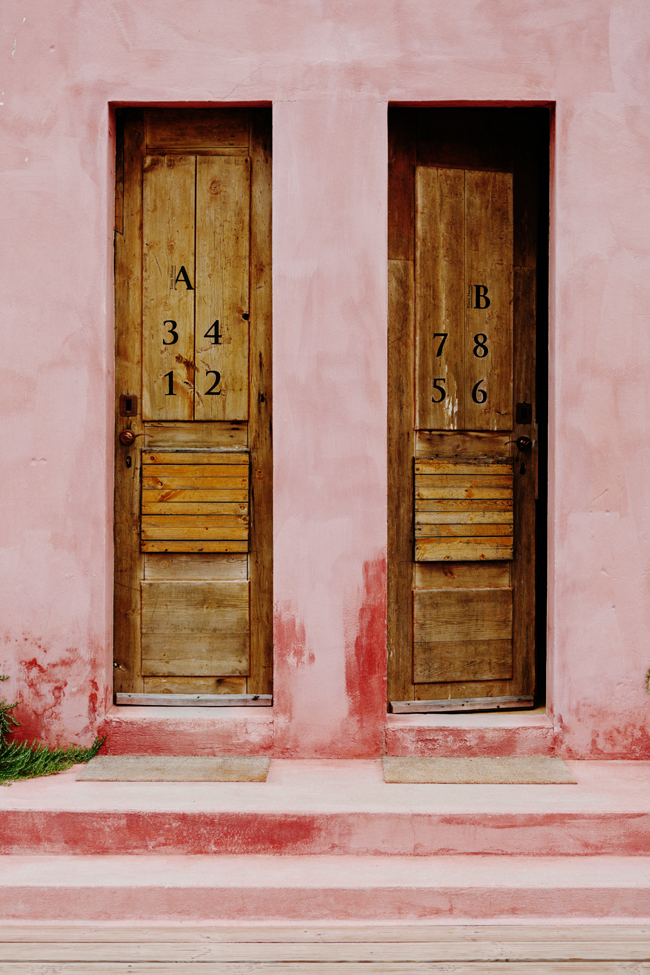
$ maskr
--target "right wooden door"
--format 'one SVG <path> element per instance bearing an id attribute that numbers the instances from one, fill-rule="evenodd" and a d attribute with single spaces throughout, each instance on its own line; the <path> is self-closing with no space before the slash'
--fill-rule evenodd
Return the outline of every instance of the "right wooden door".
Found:
<path id="1" fill-rule="evenodd" d="M 533 707 L 536 689 L 536 569 L 539 444 L 538 335 L 540 268 L 540 198 L 544 199 L 546 118 L 539 110 L 477 109 L 393 109 L 389 112 L 389 520 L 388 599 L 389 701 L 394 712 Z"/>

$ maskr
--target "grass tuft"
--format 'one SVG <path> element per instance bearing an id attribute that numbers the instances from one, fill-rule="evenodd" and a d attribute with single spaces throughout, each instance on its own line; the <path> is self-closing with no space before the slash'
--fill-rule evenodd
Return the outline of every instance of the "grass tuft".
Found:
<path id="1" fill-rule="evenodd" d="M 19 724 L 13 713 L 18 703 L 10 704 L 0 699 L 0 784 L 8 784 L 13 781 L 54 774 L 69 768 L 74 764 L 87 762 L 96 755 L 106 738 L 96 738 L 92 746 L 88 748 L 73 746 L 65 748 L 52 748 L 37 742 L 9 742 L 8 737 Z M 6 676 L 0 675 L 0 681 L 8 680 Z"/>

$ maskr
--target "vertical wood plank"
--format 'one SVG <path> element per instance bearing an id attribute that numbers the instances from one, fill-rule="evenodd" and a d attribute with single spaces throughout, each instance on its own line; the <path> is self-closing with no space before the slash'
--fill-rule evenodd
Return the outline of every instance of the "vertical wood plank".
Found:
<path id="1" fill-rule="evenodd" d="M 193 420 L 194 399 L 195 195 L 195 156 L 169 155 L 145 157 L 143 188 L 143 266 L 143 419 L 148 420 Z M 170 393 L 170 371 L 174 377 Z"/>
<path id="2" fill-rule="evenodd" d="M 416 373 L 417 377 L 416 422 L 417 429 L 462 429 L 464 424 L 464 273 L 463 235 L 464 219 L 464 171 L 418 167 L 416 173 Z"/>
<path id="3" fill-rule="evenodd" d="M 119 444 L 118 436 L 123 429 L 130 428 L 137 435 L 142 433 L 142 417 L 120 418 L 118 408 L 120 394 L 141 395 L 142 367 L 141 359 L 142 281 L 142 162 L 144 150 L 144 126 L 142 110 L 131 110 L 124 113 L 123 177 L 123 232 L 115 235 L 116 396 L 115 403 L 116 424 L 114 522 L 114 691 L 119 692 L 139 692 L 143 690 L 140 663 L 140 582 L 143 572 L 143 560 L 139 545 L 140 495 L 140 446 L 142 438 L 136 439 L 136 447 L 126 447 Z"/>
<path id="4" fill-rule="evenodd" d="M 272 429 L 272 305 L 271 224 L 272 134 L 270 109 L 251 109 L 251 242 L 250 265 L 250 380 L 249 447 L 251 459 L 251 508 L 249 561 L 251 638 L 248 693 L 272 694 L 273 634 L 273 492 Z"/>
<path id="5" fill-rule="evenodd" d="M 410 607 L 411 601 L 413 546 L 413 475 L 412 470 L 414 437 L 413 420 L 414 382 L 414 267 L 411 261 L 388 261 L 388 455 L 387 618 L 388 701 L 413 699 L 413 686 L 411 678 L 412 639 Z"/>
<path id="6" fill-rule="evenodd" d="M 414 209 L 415 203 L 414 188 L 415 170 L 416 126 L 417 110 L 388 108 L 388 195 L 390 203 L 388 210 L 388 259 L 414 261 Z"/>
<path id="7" fill-rule="evenodd" d="M 465 428 L 472 430 L 507 430 L 512 428 L 512 379 L 513 357 L 512 338 L 513 212 L 512 174 L 467 170 L 465 174 L 465 250 L 466 314 L 464 394 L 465 400 Z"/>
<path id="8" fill-rule="evenodd" d="M 515 592 L 514 630 L 513 636 L 515 649 L 513 678 L 517 693 L 532 694 L 535 690 L 535 620 L 536 604 L 535 581 L 536 544 L 536 509 L 535 502 L 538 454 L 538 446 L 517 453 L 514 463 L 515 557 L 512 567 L 513 588 Z M 514 277 L 514 338 L 517 351 L 514 380 L 516 402 L 531 402 L 533 418 L 536 414 L 535 378 L 536 268 L 515 268 Z M 513 439 L 521 435 L 532 436 L 531 424 L 514 426 Z"/>
<path id="9" fill-rule="evenodd" d="M 248 419 L 249 260 L 250 160 L 236 157 L 198 156 L 197 161 L 196 190 L 197 197 L 196 246 L 195 420 L 244 420 Z"/>

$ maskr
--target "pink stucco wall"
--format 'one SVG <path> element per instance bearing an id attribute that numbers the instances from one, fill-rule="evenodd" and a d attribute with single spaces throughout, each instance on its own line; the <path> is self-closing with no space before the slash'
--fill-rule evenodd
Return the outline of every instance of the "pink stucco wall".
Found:
<path id="1" fill-rule="evenodd" d="M 560 748 L 573 755 L 650 757 L 650 702 L 643 685 L 650 658 L 650 6 L 641 0 L 373 0 L 56 0 L 5 0 L 0 28 L 1 361 L 0 669 L 12 675 L 7 694 L 20 696 L 23 731 L 56 740 L 90 740 L 110 700 L 112 556 L 112 197 L 110 103 L 272 103 L 274 125 L 275 637 L 275 750 L 278 755 L 369 756 L 381 751 L 385 724 L 384 560 L 386 536 L 386 111 L 387 102 L 555 103 L 551 270 L 549 692 Z"/>

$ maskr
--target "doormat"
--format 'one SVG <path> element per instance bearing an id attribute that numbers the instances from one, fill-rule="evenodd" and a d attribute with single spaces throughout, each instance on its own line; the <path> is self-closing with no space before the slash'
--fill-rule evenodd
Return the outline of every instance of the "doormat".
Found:
<path id="1" fill-rule="evenodd" d="M 178 781 L 247 782 L 265 782 L 270 764 L 270 759 L 266 757 L 163 756 L 118 755 L 114 756 L 98 756 L 86 765 L 77 777 L 77 781 L 153 781 L 171 782 Z"/>
<path id="2" fill-rule="evenodd" d="M 551 757 L 467 757 L 463 758 L 449 757 L 384 757 L 383 762 L 384 782 L 391 783 L 485 784 L 578 784 L 563 759 Z"/>

